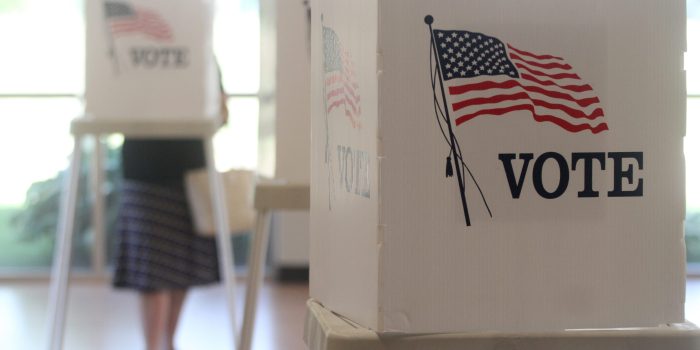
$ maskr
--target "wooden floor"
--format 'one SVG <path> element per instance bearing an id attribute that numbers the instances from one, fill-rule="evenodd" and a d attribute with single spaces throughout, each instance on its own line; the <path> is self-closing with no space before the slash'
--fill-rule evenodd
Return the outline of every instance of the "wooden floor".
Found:
<path id="1" fill-rule="evenodd" d="M 141 327 L 138 298 L 134 292 L 113 290 L 106 282 L 73 282 L 71 286 L 64 349 L 71 350 L 145 350 L 141 336 Z M 261 291 L 253 350 L 302 350 L 306 348 L 302 338 L 304 325 L 305 303 L 308 298 L 308 288 L 306 284 L 282 284 L 267 281 Z M 45 327 L 48 296 L 48 283 L 23 283 L 0 284 L 0 349 L 15 350 L 46 349 L 46 331 Z M 195 288 L 186 300 L 176 339 L 177 350 L 202 350 L 233 349 L 223 290 L 221 286 Z M 239 316 L 238 323 L 240 328 L 242 315 L 243 289 L 238 287 L 236 296 Z"/>
<path id="2" fill-rule="evenodd" d="M 115 291 L 105 283 L 95 282 L 75 282 L 71 286 L 66 334 L 64 350 L 144 350 L 141 334 L 137 297 L 134 293 Z M 305 303 L 308 297 L 308 288 L 306 284 L 281 284 L 267 281 L 262 290 L 253 346 L 254 350 L 306 350 L 302 339 L 304 323 Z M 0 349 L 17 350 L 45 349 L 45 322 L 48 292 L 47 282 L 0 283 Z M 194 289 L 186 301 L 176 343 L 179 350 L 202 350 L 233 349 L 229 331 L 229 324 L 225 309 L 224 289 L 219 286 Z M 694 279 L 687 282 L 686 318 L 690 321 L 700 325 L 700 279 Z M 236 295 L 239 307 L 239 326 L 243 293 L 240 287 Z"/>

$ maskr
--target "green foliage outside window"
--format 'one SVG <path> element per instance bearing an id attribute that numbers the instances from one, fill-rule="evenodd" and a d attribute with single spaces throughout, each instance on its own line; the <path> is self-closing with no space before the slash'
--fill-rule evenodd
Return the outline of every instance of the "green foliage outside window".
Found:
<path id="1" fill-rule="evenodd" d="M 687 213 L 685 225 L 685 235 L 687 254 L 687 261 L 690 263 L 700 263 L 700 212 Z"/>
<path id="2" fill-rule="evenodd" d="M 63 169 L 56 177 L 35 183 L 28 189 L 25 206 L 10 218 L 10 229 L 19 241 L 42 241 L 55 238 L 59 223 L 59 216 L 63 186 L 68 172 Z M 90 252 L 92 244 L 92 236 L 91 218 L 94 199 L 90 195 L 88 190 L 90 185 L 89 175 L 91 160 L 88 156 L 81 162 L 78 194 L 76 204 L 76 213 L 74 221 L 73 256 L 74 265 L 85 266 L 90 265 Z M 121 168 L 119 158 L 119 149 L 109 149 L 105 158 L 105 176 L 104 187 L 106 211 L 106 232 L 114 232 L 116 223 L 116 217 L 118 209 L 119 191 L 121 184 Z"/>
<path id="3" fill-rule="evenodd" d="M 56 236 L 59 220 L 62 191 L 67 171 L 63 170 L 55 177 L 47 180 L 34 183 L 29 189 L 24 207 L 10 215 L 9 230 L 14 233 L 17 240 L 34 243 L 49 242 L 52 246 Z M 76 214 L 74 224 L 73 249 L 72 261 L 74 266 L 90 266 L 90 253 L 93 243 L 92 225 L 91 220 L 94 201 L 88 191 L 90 184 L 89 178 L 91 160 L 88 152 L 81 163 L 78 195 L 76 203 Z M 108 149 L 104 160 L 105 176 L 103 189 L 105 196 L 105 218 L 107 241 L 107 255 L 110 260 L 113 258 L 115 245 L 114 239 L 117 228 L 117 217 L 119 208 L 119 197 L 122 181 L 120 148 Z M 247 263 L 249 240 L 248 234 L 233 237 L 233 247 L 236 266 L 243 266 Z"/>

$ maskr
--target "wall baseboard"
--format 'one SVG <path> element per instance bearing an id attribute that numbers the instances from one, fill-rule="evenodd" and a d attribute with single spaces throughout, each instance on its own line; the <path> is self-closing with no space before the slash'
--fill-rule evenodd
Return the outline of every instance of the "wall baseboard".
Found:
<path id="1" fill-rule="evenodd" d="M 278 267 L 276 270 L 275 279 L 280 282 L 288 283 L 309 282 L 309 269 L 308 265 L 303 267 Z"/>

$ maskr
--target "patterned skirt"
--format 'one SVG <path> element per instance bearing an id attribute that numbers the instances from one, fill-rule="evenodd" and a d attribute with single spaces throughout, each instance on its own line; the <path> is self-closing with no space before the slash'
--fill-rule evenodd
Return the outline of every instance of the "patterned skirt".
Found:
<path id="1" fill-rule="evenodd" d="M 131 180 L 124 180 L 118 222 L 116 256 L 113 286 L 120 288 L 129 288 L 146 291 L 184 289 L 193 286 L 217 282 L 219 278 L 216 244 L 214 239 L 195 235 L 183 185 L 178 184 L 172 185 L 164 185 Z"/>

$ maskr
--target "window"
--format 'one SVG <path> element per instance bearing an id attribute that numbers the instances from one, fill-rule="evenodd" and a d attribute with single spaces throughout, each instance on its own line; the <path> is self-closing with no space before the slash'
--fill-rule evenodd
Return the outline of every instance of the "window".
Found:
<path id="1" fill-rule="evenodd" d="M 45 275 L 52 260 L 62 176 L 67 166 L 73 144 L 69 130 L 70 122 L 83 111 L 85 44 L 84 0 L 0 0 L 0 117 L 0 159 L 5 170 L 0 186 L 0 275 L 25 274 L 29 270 L 38 270 Z M 257 157 L 260 72 L 260 13 L 258 0 L 218 0 L 214 31 L 216 55 L 222 70 L 224 87 L 228 95 L 229 124 L 215 136 L 216 159 L 218 168 L 257 168 Z M 95 258 L 93 241 L 95 237 L 90 229 L 91 205 L 87 192 L 89 180 L 81 177 L 81 192 L 77 212 L 72 265 L 99 271 L 105 262 Z M 117 185 L 114 175 L 119 173 L 119 151 L 122 139 L 118 134 L 105 139 L 103 152 L 109 185 Z M 89 156 L 83 159 L 83 172 L 87 174 L 93 152 L 86 152 Z M 115 209 L 113 205 L 107 209 L 107 221 L 114 217 Z M 88 142 L 84 147 L 89 151 L 96 147 Z"/>

